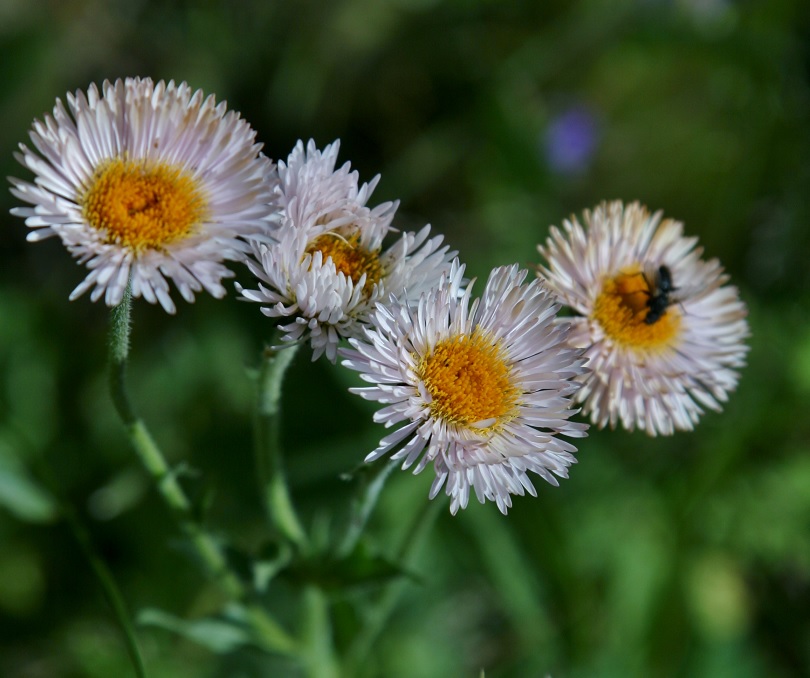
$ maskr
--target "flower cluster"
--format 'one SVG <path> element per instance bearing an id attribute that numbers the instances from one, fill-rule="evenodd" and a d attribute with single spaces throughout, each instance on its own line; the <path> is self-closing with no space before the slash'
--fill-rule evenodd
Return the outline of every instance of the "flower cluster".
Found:
<path id="1" fill-rule="evenodd" d="M 573 217 L 538 247 L 546 261 L 532 282 L 515 264 L 492 270 L 480 298 L 474 298 L 456 254 L 429 227 L 401 234 L 393 225 L 398 202 L 368 206 L 380 176 L 364 184 L 348 162 L 337 168 L 338 141 L 318 150 L 315 141 L 301 142 L 277 165 L 263 154 L 249 125 L 224 105 L 185 85 L 130 78 L 69 95 L 29 132 L 33 149 L 21 144 L 17 159 L 35 174 L 34 182 L 12 179 L 12 194 L 29 205 L 12 211 L 26 220 L 32 242 L 56 235 L 89 272 L 70 297 L 86 292 L 110 306 L 120 304 L 126 289 L 173 314 L 168 279 L 189 303 L 203 288 L 217 298 L 226 294 L 221 280 L 234 274 L 222 262 L 241 262 L 256 281 L 236 290 L 278 324 L 282 342 L 310 344 L 313 360 L 323 356 L 357 372 L 368 385 L 350 390 L 382 405 L 374 420 L 394 429 L 366 459 L 369 463 L 386 455 L 418 473 L 432 463 L 435 475 L 430 498 L 445 490 L 453 513 L 467 506 L 471 490 L 480 502 L 492 501 L 506 514 L 513 495 L 536 494 L 530 472 L 555 485 L 575 461 L 576 446 L 563 438 L 585 437 L 587 424 L 573 421 L 579 403 L 593 424 L 639 428 L 654 436 L 694 427 L 704 408 L 717 409 L 735 387 L 747 349 L 745 307 L 716 260 L 703 261 L 695 238 L 684 238 L 681 224 L 635 204 L 605 203 L 584 214 L 584 227 Z M 562 305 L 570 307 L 575 317 L 558 317 Z"/>
<path id="2" fill-rule="evenodd" d="M 391 225 L 398 204 L 389 202 L 370 209 L 367 203 L 380 177 L 360 186 L 357 172 L 351 171 L 348 163 L 335 170 L 339 143 L 335 142 L 320 152 L 311 140 L 306 147 L 300 141 L 285 162 L 279 162 L 279 191 L 283 217 L 276 243 L 253 241 L 253 256 L 246 263 L 260 284 L 256 290 L 239 288 L 243 298 L 261 303 L 263 313 L 274 318 L 291 318 L 292 322 L 281 326 L 286 341 L 310 341 L 314 360 L 324 353 L 333 363 L 336 358 L 339 339 L 359 336 L 376 304 L 392 294 L 409 302 L 415 301 L 423 291 L 428 290 L 448 268 L 453 254 L 439 236 L 429 239 L 430 225 L 416 233 L 406 232 L 383 251 L 383 239 L 394 230 Z"/>

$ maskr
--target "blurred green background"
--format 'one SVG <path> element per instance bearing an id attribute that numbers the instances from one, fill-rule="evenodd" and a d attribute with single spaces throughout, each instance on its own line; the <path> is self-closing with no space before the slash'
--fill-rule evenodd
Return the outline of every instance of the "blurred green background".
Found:
<path id="1" fill-rule="evenodd" d="M 749 364 L 724 413 L 706 415 L 695 432 L 658 440 L 624 432 L 591 431 L 569 480 L 556 489 L 537 481 L 539 498 L 517 498 L 508 518 L 477 504 L 455 517 L 443 510 L 413 568 L 418 575 L 379 641 L 364 675 L 386 677 L 543 677 L 781 677 L 810 675 L 810 265 L 810 11 L 805 0 L 608 0 L 503 2 L 496 0 L 298 1 L 0 0 L 0 159 L 3 174 L 30 178 L 11 155 L 30 127 L 65 92 L 129 74 L 185 81 L 225 100 L 252 123 L 271 158 L 285 157 L 297 139 L 342 140 L 341 154 L 367 179 L 383 173 L 374 201 L 402 199 L 397 226 L 411 230 L 429 221 L 461 254 L 471 275 L 485 277 L 492 267 L 515 262 L 531 266 L 549 225 L 604 199 L 638 200 L 685 222 L 687 234 L 699 236 L 708 257 L 720 257 L 749 306 L 752 335 Z M 75 509 L 134 611 L 158 607 L 188 619 L 216 610 L 221 601 L 188 558 L 178 533 L 130 450 L 105 393 L 106 307 L 67 296 L 85 274 L 56 240 L 26 245 L 23 221 L 8 215 L 14 199 L 0 195 L 0 478 L 0 676 L 12 678 L 107 678 L 133 675 L 120 634 L 89 566 L 66 523 L 53 515 L 39 487 L 46 487 Z M 247 376 L 269 331 L 263 315 L 231 296 L 222 302 L 203 297 L 171 317 L 144 303 L 136 303 L 132 384 L 135 401 L 171 459 L 192 469 L 183 479 L 191 494 L 208 506 L 206 522 L 240 549 L 254 550 L 264 537 L 251 453 L 251 384 Z M 308 522 L 327 530 L 349 493 L 337 476 L 354 467 L 382 436 L 366 404 L 344 392 L 350 376 L 301 352 L 287 380 L 285 437 L 294 496 Z M 155 627 L 138 627 L 149 676 L 168 678 L 283 676 L 298 674 L 249 650 L 218 655 Z M 371 547 L 387 555 L 426 500 L 431 471 L 394 474 L 372 523 Z M 346 643 L 360 591 L 334 597 L 337 643 Z M 291 586 L 272 600 L 281 617 L 293 620 Z"/>

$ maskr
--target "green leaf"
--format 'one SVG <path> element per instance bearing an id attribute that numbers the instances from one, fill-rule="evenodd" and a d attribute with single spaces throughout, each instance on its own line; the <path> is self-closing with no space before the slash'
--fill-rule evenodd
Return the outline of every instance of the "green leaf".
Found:
<path id="1" fill-rule="evenodd" d="M 255 589 L 260 593 L 266 592 L 269 586 L 270 582 L 286 568 L 292 560 L 293 556 L 293 550 L 286 544 L 269 544 L 252 564 L 252 578 Z"/>
<path id="2" fill-rule="evenodd" d="M 314 584 L 325 590 L 342 590 L 353 587 L 375 585 L 379 585 L 401 577 L 416 579 L 416 576 L 395 563 L 371 551 L 364 542 L 360 542 L 347 556 L 342 557 L 327 555 L 302 561 L 290 567 L 287 573 L 292 580 L 298 583 Z"/>
<path id="3" fill-rule="evenodd" d="M 55 519 L 58 512 L 56 503 L 51 495 L 30 477 L 24 468 L 12 457 L 0 455 L 0 504 L 20 519 L 25 521 L 38 523 L 49 522 Z"/>
<path id="4" fill-rule="evenodd" d="M 153 626 L 174 632 L 187 639 L 191 640 L 215 653 L 224 654 L 253 643 L 253 639 L 251 635 L 246 629 L 227 620 L 214 618 L 205 618 L 194 620 L 184 620 L 161 610 L 149 608 L 140 612 L 137 620 L 139 624 Z"/>

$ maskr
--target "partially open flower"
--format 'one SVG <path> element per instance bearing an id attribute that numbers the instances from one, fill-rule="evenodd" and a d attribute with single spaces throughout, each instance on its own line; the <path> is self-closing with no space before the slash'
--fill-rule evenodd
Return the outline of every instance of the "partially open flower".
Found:
<path id="1" fill-rule="evenodd" d="M 672 433 L 676 430 L 691 430 L 706 407 L 717 411 L 736 385 L 748 349 L 744 342 L 749 333 L 745 308 L 736 288 L 725 284 L 728 278 L 717 260 L 702 261 L 696 238 L 683 238 L 681 223 L 670 219 L 661 220 L 661 212 L 651 214 L 637 202 L 626 206 L 616 200 L 584 212 L 585 228 L 573 217 L 564 223 L 564 233 L 553 226 L 546 244 L 537 247 L 548 263 L 537 271 L 561 301 L 578 313 L 570 339 L 573 346 L 585 349 L 590 372 L 582 377 L 583 387 L 576 396 L 595 425 L 614 427 L 619 421 L 628 431 L 638 427 L 651 435 Z"/>
<path id="2" fill-rule="evenodd" d="M 281 325 L 285 341 L 310 341 L 314 360 L 324 353 L 334 363 L 340 338 L 358 336 L 377 302 L 393 293 L 407 300 L 416 300 L 421 292 L 436 284 L 455 254 L 442 245 L 441 235 L 428 240 L 430 227 L 426 226 L 416 233 L 403 233 L 389 248 L 382 250 L 385 236 L 395 230 L 390 226 L 398 204 L 391 201 L 370 209 L 366 204 L 380 177 L 360 186 L 357 172 L 352 172 L 348 163 L 334 170 L 339 146 L 337 141 L 320 151 L 311 140 L 305 149 L 302 142 L 298 143 L 286 162 L 279 162 L 283 222 L 276 236 L 278 243 L 254 243 L 254 260 L 248 260 L 248 266 L 260 283 L 257 290 L 239 288 L 244 298 L 263 304 L 262 312 L 271 317 L 290 318 L 291 322 Z"/>
<path id="3" fill-rule="evenodd" d="M 378 306 L 363 339 L 350 339 L 353 349 L 342 350 L 344 365 L 361 373 L 361 378 L 374 386 L 350 389 L 364 398 L 386 405 L 373 418 L 388 427 L 402 424 L 365 459 L 370 462 L 392 451 L 391 459 L 403 460 L 403 470 L 416 463 L 415 474 L 432 461 L 437 475 L 430 492 L 431 499 L 444 487 L 451 500 L 451 513 L 467 506 L 471 487 L 480 501 L 493 500 L 504 514 L 511 505 L 510 495 L 537 494 L 528 475 L 529 471 L 557 486 L 556 476 L 567 477 L 576 447 L 558 436 L 583 437 L 587 425 L 571 422 L 571 397 L 578 388 L 574 378 L 584 373 L 581 352 L 567 346 L 568 325 L 553 322 L 559 308 L 539 281 L 523 284 L 527 274 L 515 265 L 493 270 L 481 298 L 471 302 L 470 287 L 461 292 L 463 268 L 457 262 L 437 287 L 422 295 L 416 308 L 397 302 Z"/>
<path id="4" fill-rule="evenodd" d="M 190 303 L 203 288 L 217 298 L 226 294 L 220 280 L 234 275 L 220 262 L 243 259 L 248 248 L 243 238 L 271 232 L 277 212 L 274 191 L 277 180 L 273 163 L 261 154 L 252 129 L 239 115 L 187 85 L 129 78 L 71 94 L 66 95 L 67 107 L 58 98 L 52 115 L 34 123 L 30 135 L 35 151 L 22 144 L 16 159 L 36 174 L 33 183 L 11 178 L 13 195 L 34 206 L 14 208 L 11 213 L 26 218 L 31 242 L 58 235 L 69 251 L 91 271 L 71 295 L 72 300 L 90 289 L 93 302 L 103 296 L 108 306 L 119 304 L 129 281 L 133 295 L 161 305 L 169 314 L 175 311 L 167 279 L 172 279 L 183 297 Z"/>

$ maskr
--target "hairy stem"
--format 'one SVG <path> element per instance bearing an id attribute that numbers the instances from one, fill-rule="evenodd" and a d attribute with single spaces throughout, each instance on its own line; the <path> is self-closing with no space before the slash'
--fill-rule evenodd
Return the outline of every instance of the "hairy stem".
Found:
<path id="1" fill-rule="evenodd" d="M 111 397 L 116 410 L 124 425 L 132 445 L 143 465 L 152 477 L 160 494 L 175 516 L 181 528 L 189 539 L 208 574 L 217 582 L 228 597 L 243 604 L 258 642 L 267 650 L 285 654 L 293 653 L 295 642 L 291 636 L 257 604 L 250 600 L 250 592 L 230 568 L 220 544 L 194 518 L 191 511 L 191 504 L 159 448 L 144 423 L 137 415 L 131 403 L 126 386 L 126 371 L 129 353 L 131 322 L 131 292 L 128 286 L 122 302 L 113 309 L 109 344 L 110 366 L 109 381 Z"/>
<path id="2" fill-rule="evenodd" d="M 281 448 L 281 389 L 284 376 L 296 353 L 297 345 L 278 349 L 268 347 L 264 350 L 257 380 L 256 426 L 256 463 L 265 509 L 270 523 L 287 539 L 300 547 L 304 546 L 307 539 L 291 500 L 284 471 Z"/>

